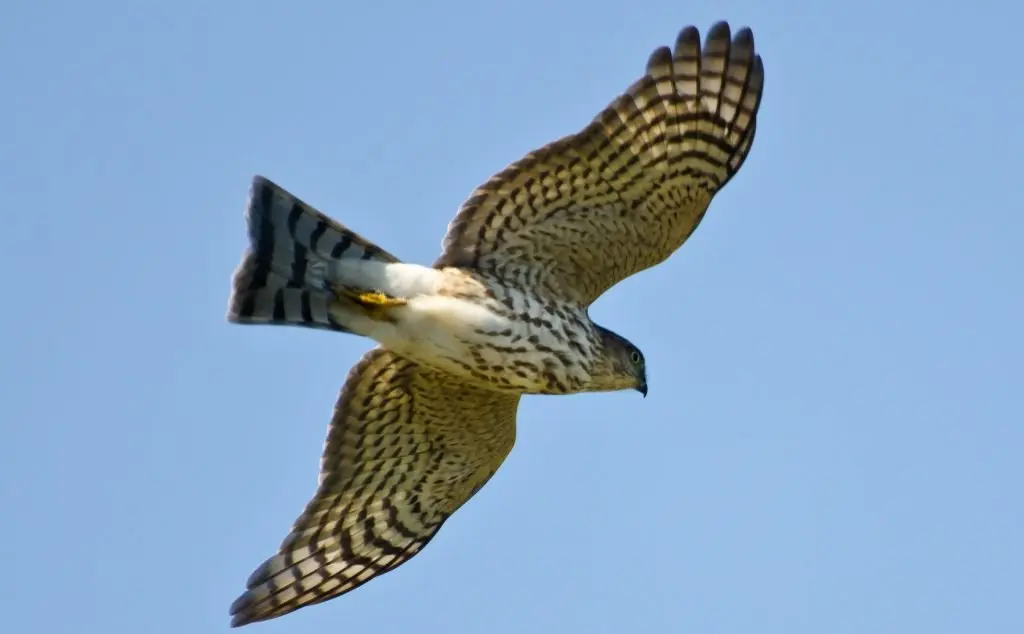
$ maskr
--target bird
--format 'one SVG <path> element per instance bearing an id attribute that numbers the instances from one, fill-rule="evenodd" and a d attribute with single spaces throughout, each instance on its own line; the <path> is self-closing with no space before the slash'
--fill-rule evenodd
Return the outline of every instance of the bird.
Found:
<path id="1" fill-rule="evenodd" d="M 749 27 L 734 32 L 724 20 L 709 28 L 703 42 L 696 26 L 684 26 L 672 47 L 660 46 L 649 57 L 644 73 L 581 130 L 536 149 L 490 178 L 470 194 L 449 224 L 439 257 L 430 267 L 403 261 L 261 176 L 253 177 L 245 214 L 249 242 L 232 278 L 227 318 L 230 323 L 298 326 L 361 336 L 377 343 L 350 369 L 337 400 L 323 448 L 317 489 L 274 555 L 257 567 L 230 608 L 231 627 L 272 619 L 342 595 L 399 566 L 421 551 L 446 521 L 494 475 L 515 443 L 517 408 L 523 395 L 635 390 L 647 397 L 646 357 L 634 343 L 589 319 L 588 307 L 618 281 L 663 262 L 686 242 L 703 218 L 714 196 L 736 175 L 752 148 L 764 82 L 764 67 Z"/>

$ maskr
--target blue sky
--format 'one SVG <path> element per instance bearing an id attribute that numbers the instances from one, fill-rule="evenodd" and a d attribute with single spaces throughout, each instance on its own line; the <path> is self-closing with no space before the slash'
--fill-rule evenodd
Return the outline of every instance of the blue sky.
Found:
<path id="1" fill-rule="evenodd" d="M 4 310 L 0 310 L 0 600 L 8 632 L 121 634 L 227 631 L 227 609 L 253 568 L 272 553 L 315 487 L 319 452 L 339 384 L 369 342 L 325 332 L 233 326 L 224 321 L 230 276 L 246 242 L 242 213 L 250 177 L 261 172 L 406 260 L 430 263 L 454 210 L 477 184 L 530 149 L 578 129 L 641 73 L 648 54 L 691 22 L 705 31 L 717 18 L 752 26 L 766 67 L 766 87 L 754 150 L 689 243 L 667 263 L 614 287 L 593 309 L 596 319 L 644 348 L 650 372 L 650 397 L 630 393 L 525 399 L 516 449 L 489 485 L 412 562 L 340 599 L 250 628 L 253 632 L 682 632 L 814 634 L 1024 632 L 1023 444 L 1022 148 L 1019 7 L 1008 2 L 559 2 L 342 3 L 179 0 L 171 3 L 6 0 L 0 8 L 0 185 L 5 193 Z"/>

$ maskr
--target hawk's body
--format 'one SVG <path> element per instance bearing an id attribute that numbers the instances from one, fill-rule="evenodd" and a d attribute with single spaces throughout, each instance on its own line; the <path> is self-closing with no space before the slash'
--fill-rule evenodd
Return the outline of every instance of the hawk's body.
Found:
<path id="1" fill-rule="evenodd" d="M 561 301 L 552 292 L 509 284 L 489 273 L 450 267 L 438 269 L 403 263 L 371 263 L 360 261 L 343 264 L 341 277 L 358 288 L 374 289 L 402 303 L 369 315 L 342 302 L 335 304 L 335 310 L 349 315 L 338 315 L 354 333 L 366 336 L 401 355 L 498 391 L 563 394 L 581 391 L 592 383 L 594 366 L 600 362 L 601 335 L 588 318 L 585 307 Z"/>
<path id="2" fill-rule="evenodd" d="M 763 68 L 748 28 L 733 36 L 724 22 L 710 29 L 703 50 L 696 28 L 682 29 L 673 51 L 663 47 L 652 54 L 645 74 L 580 132 L 547 145 L 506 168 L 474 192 L 451 223 L 440 259 L 431 267 L 405 263 L 261 177 L 255 178 L 247 214 L 251 245 L 234 277 L 228 317 L 232 322 L 300 325 L 362 335 L 380 343 L 352 369 L 342 389 L 324 448 L 319 488 L 277 553 L 251 574 L 246 592 L 232 605 L 233 626 L 268 619 L 339 595 L 408 560 L 429 541 L 446 519 L 493 475 L 514 443 L 516 410 L 521 394 L 647 389 L 644 357 L 630 342 L 590 321 L 588 306 L 616 282 L 666 259 L 693 233 L 714 196 L 739 169 L 752 145 L 763 84 Z"/>

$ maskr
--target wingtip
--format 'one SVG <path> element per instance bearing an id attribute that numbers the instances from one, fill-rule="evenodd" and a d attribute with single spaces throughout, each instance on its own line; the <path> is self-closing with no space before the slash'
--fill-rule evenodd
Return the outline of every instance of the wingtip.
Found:
<path id="1" fill-rule="evenodd" d="M 719 39 L 732 40 L 731 27 L 728 21 L 722 20 L 714 23 L 709 29 L 707 33 L 706 40 L 712 40 Z"/>
<path id="2" fill-rule="evenodd" d="M 667 69 L 671 68 L 672 58 L 672 51 L 667 47 L 659 47 L 652 52 L 647 63 L 647 72 L 651 73 L 659 69 Z"/>
<path id="3" fill-rule="evenodd" d="M 255 619 L 251 619 L 245 616 L 241 615 L 236 616 L 232 617 L 228 627 L 232 629 L 243 627 L 257 621 Z"/>
<path id="4" fill-rule="evenodd" d="M 703 50 L 705 54 L 711 50 L 722 47 L 736 46 L 744 49 L 754 50 L 754 38 L 752 28 L 744 26 L 734 31 L 728 21 L 723 20 L 714 23 L 708 29 L 703 39 Z M 677 36 L 674 49 L 674 58 L 680 58 L 698 56 L 702 53 L 702 43 L 700 31 L 695 25 L 688 25 L 681 29 Z"/>
<path id="5" fill-rule="evenodd" d="M 254 604 L 252 593 L 247 591 L 235 599 L 232 603 L 229 609 L 229 616 L 231 617 L 230 626 L 232 628 L 240 627 L 260 620 L 250 609 Z"/>
<path id="6" fill-rule="evenodd" d="M 752 29 L 745 25 L 734 33 L 733 38 L 734 43 L 748 45 L 752 48 L 754 43 L 754 37 Z"/>
<path id="7" fill-rule="evenodd" d="M 692 25 L 688 25 L 679 32 L 676 39 L 675 47 L 676 55 L 680 55 L 680 52 L 689 50 L 694 48 L 699 49 L 700 45 L 700 33 L 697 27 Z"/>

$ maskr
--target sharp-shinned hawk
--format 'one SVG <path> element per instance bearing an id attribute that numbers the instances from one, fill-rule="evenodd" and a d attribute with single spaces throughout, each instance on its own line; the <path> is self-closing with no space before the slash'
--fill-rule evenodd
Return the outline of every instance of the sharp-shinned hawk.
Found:
<path id="1" fill-rule="evenodd" d="M 554 394 L 631 389 L 647 392 L 645 359 L 636 345 L 589 320 L 588 306 L 619 280 L 664 261 L 692 235 L 712 200 L 743 164 L 754 138 L 765 73 L 749 28 L 734 33 L 724 21 L 710 28 L 703 46 L 696 27 L 682 29 L 673 48 L 659 47 L 649 58 L 645 74 L 580 131 L 527 154 L 475 190 L 450 223 L 440 258 L 430 267 L 403 262 L 261 177 L 254 178 L 247 214 L 250 244 L 234 276 L 228 318 L 233 323 L 296 325 L 356 334 L 379 343 L 352 368 L 339 397 L 323 451 L 318 488 L 276 554 L 256 569 L 231 609 L 233 627 L 271 618 L 338 596 L 398 566 L 421 550 L 449 517 L 495 473 L 514 444 L 517 405 L 522 394 Z"/>

